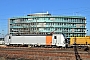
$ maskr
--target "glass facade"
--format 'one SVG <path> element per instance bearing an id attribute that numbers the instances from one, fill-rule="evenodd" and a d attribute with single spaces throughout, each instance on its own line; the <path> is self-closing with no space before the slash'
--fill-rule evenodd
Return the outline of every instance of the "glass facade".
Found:
<path id="1" fill-rule="evenodd" d="M 50 14 L 31 14 L 33 15 L 29 15 L 21 17 L 14 17 L 9 19 L 9 34 L 15 35 L 20 34 L 20 35 L 29 34 L 50 34 L 52 32 L 58 34 L 62 33 L 68 38 L 70 38 L 72 36 L 85 36 L 86 34 L 86 18 L 81 16 L 53 16 Z"/>

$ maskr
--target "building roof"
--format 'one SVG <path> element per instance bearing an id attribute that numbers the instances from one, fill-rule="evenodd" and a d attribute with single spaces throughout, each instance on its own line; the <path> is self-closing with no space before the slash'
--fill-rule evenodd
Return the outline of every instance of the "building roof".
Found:
<path id="1" fill-rule="evenodd" d="M 52 17 L 57 18 L 57 17 L 68 18 L 84 18 L 85 20 L 85 17 L 81 16 L 21 16 L 19 17 L 13 17 L 9 19 L 11 19 L 24 18 L 32 18 L 39 17 L 43 17 L 41 18 L 45 17 L 50 18 L 48 17 L 54 18 Z"/>
<path id="2" fill-rule="evenodd" d="M 85 20 L 85 17 L 81 16 L 62 16 L 58 15 L 60 16 L 52 15 L 47 12 L 48 13 L 38 13 L 30 14 L 26 16 L 19 16 L 21 17 L 17 16 L 19 17 L 13 17 L 9 19 L 11 19 L 24 18 L 31 18 L 40 17 L 44 18 L 42 17 L 48 17 L 46 18 L 50 17 L 54 18 L 53 17 L 55 18 L 59 17 L 66 18 L 84 18 Z"/>

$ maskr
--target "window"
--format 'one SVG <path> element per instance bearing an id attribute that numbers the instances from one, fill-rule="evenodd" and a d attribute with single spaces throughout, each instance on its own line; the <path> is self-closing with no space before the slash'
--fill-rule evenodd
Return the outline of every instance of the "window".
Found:
<path id="1" fill-rule="evenodd" d="M 56 35 L 55 37 L 54 35 L 54 39 L 57 39 Z"/>
<path id="2" fill-rule="evenodd" d="M 59 23 L 58 24 L 59 26 Z"/>
<path id="3" fill-rule="evenodd" d="M 10 39 L 11 39 L 10 35 L 9 38 Z"/>

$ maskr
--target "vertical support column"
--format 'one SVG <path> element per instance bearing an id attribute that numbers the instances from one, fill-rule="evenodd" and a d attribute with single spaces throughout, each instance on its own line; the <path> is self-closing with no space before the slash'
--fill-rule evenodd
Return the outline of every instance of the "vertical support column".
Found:
<path id="1" fill-rule="evenodd" d="M 37 33 L 37 18 L 36 20 L 36 35 Z"/>
<path id="2" fill-rule="evenodd" d="M 10 34 L 10 19 L 8 19 L 8 34 Z"/>

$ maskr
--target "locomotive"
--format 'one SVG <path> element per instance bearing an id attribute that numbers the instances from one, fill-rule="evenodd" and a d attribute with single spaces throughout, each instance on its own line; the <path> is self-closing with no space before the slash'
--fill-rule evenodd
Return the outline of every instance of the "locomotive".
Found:
<path id="1" fill-rule="evenodd" d="M 67 45 L 67 40 L 63 34 L 47 34 L 45 35 L 37 34 L 23 35 L 13 36 L 10 34 L 9 34 L 5 36 L 4 41 L 5 45 L 22 45 L 35 46 L 46 46 L 59 47 L 66 47 Z"/>
<path id="2" fill-rule="evenodd" d="M 46 47 L 44 46 L 58 47 L 69 47 L 73 46 L 71 47 L 76 46 L 73 44 L 76 44 L 78 46 L 84 46 L 82 47 L 86 46 L 90 46 L 90 36 L 82 37 L 70 37 L 70 42 L 68 42 L 68 40 L 65 36 L 64 34 L 50 34 L 42 35 L 44 34 L 40 35 L 42 34 L 37 34 L 23 35 L 16 35 L 14 36 L 10 34 L 9 34 L 5 36 L 4 40 L 4 44 L 7 45 L 19 45 L 17 46 L 22 45 L 27 45 L 32 47 L 32 46 L 36 47 L 34 46 L 41 46 Z"/>

